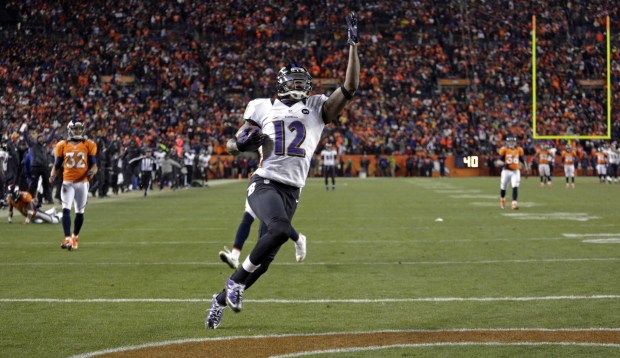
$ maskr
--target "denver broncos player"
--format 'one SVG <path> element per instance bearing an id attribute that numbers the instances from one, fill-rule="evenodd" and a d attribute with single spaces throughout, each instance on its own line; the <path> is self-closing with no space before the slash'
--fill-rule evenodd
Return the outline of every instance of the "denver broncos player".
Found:
<path id="1" fill-rule="evenodd" d="M 536 151 L 533 160 L 538 158 L 538 167 L 540 178 L 540 186 L 544 187 L 546 181 L 548 186 L 552 186 L 552 181 L 549 158 L 552 158 L 552 155 L 546 143 L 542 143 Z"/>
<path id="2" fill-rule="evenodd" d="M 36 200 L 32 198 L 31 194 L 26 191 L 20 191 L 18 187 L 12 187 L 9 194 L 7 195 L 6 200 L 9 208 L 8 217 L 8 223 L 12 223 L 13 209 L 15 208 L 26 218 L 21 224 L 29 224 L 33 218 L 42 220 L 48 223 L 55 224 L 59 223 L 59 219 L 55 212 L 55 209 L 51 209 L 51 212 L 42 212 L 37 209 Z"/>
<path id="3" fill-rule="evenodd" d="M 78 121 L 72 121 L 67 125 L 68 138 L 59 142 L 55 149 L 55 162 L 50 175 L 50 182 L 53 183 L 60 168 L 63 167 L 63 180 L 61 193 L 62 209 L 62 222 L 65 238 L 60 247 L 70 251 L 78 249 L 78 236 L 84 221 L 84 212 L 87 200 L 89 181 L 97 172 L 96 156 L 97 152 L 97 145 L 91 140 L 84 137 L 85 128 L 83 123 Z M 73 232 L 71 232 L 71 207 L 75 205 L 75 218 Z"/>
<path id="4" fill-rule="evenodd" d="M 608 154 L 602 147 L 592 149 L 592 154 L 595 158 L 596 162 L 596 168 L 597 174 L 599 178 L 600 183 L 605 183 L 605 178 L 607 173 L 606 168 L 607 170 L 607 158 Z"/>
<path id="5" fill-rule="evenodd" d="M 347 102 L 352 99 L 359 84 L 360 66 L 357 51 L 358 36 L 357 31 L 357 18 L 354 12 L 347 14 L 349 54 L 344 84 L 330 95 L 309 95 L 312 88 L 312 77 L 304 67 L 294 63 L 281 68 L 277 76 L 277 99 L 264 98 L 252 100 L 247 106 L 244 115 L 245 123 L 239 130 L 236 137 L 228 141 L 227 148 L 230 154 L 261 149 L 261 160 L 259 168 L 254 172 L 247 189 L 247 202 L 261 222 L 258 241 L 252 251 L 242 264 L 227 280 L 223 291 L 214 295 L 205 325 L 208 329 L 216 329 L 221 321 L 223 311 L 228 305 L 235 313 L 242 310 L 244 290 L 252 286 L 261 275 L 265 273 L 280 248 L 288 239 L 301 188 L 305 185 L 312 157 L 320 140 L 323 129 L 327 123 L 336 122 Z"/>
<path id="6" fill-rule="evenodd" d="M 565 148 L 561 155 L 563 163 L 566 180 L 566 187 L 572 186 L 572 188 L 575 188 L 575 164 L 577 156 L 576 151 L 572 149 L 571 145 L 569 143 Z M 571 182 L 569 185 L 569 178 Z"/>
<path id="7" fill-rule="evenodd" d="M 500 190 L 500 196 L 501 194 L 500 205 L 501 209 L 505 209 L 505 198 L 508 182 L 511 182 L 512 192 L 512 203 L 511 207 L 514 211 L 518 209 L 518 205 L 517 201 L 518 195 L 518 189 L 520 182 L 520 169 L 519 164 L 522 162 L 527 173 L 529 173 L 529 169 L 525 159 L 524 152 L 521 147 L 517 146 L 516 137 L 512 136 L 508 136 L 506 140 L 506 145 L 499 149 L 499 154 L 500 158 L 497 163 L 500 166 L 504 166 L 501 173 Z"/>

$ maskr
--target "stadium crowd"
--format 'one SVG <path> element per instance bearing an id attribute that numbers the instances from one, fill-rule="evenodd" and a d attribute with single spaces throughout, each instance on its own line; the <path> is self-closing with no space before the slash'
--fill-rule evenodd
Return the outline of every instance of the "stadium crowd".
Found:
<path id="1" fill-rule="evenodd" d="M 89 136 L 98 143 L 100 165 L 112 174 L 146 148 L 159 149 L 182 164 L 188 156 L 225 154 L 225 142 L 238 129 L 248 99 L 273 95 L 276 70 L 293 60 L 305 64 L 315 79 L 315 91 L 329 91 L 334 88 L 318 79 L 343 78 L 346 65 L 346 32 L 336 16 L 346 8 L 359 8 L 362 67 L 360 88 L 350 106 L 343 113 L 339 125 L 326 128 L 324 143 L 334 143 L 340 154 L 494 154 L 508 133 L 517 136 L 528 155 L 535 150 L 532 125 L 531 14 L 537 14 L 538 54 L 537 135 L 605 135 L 608 130 L 616 141 L 620 132 L 620 55 L 617 50 L 620 30 L 620 10 L 604 1 L 585 0 L 530 2 L 490 0 L 466 2 L 451 0 L 439 5 L 430 1 L 299 1 L 293 7 L 289 1 L 217 1 L 111 0 L 84 2 L 78 1 L 8 0 L 0 15 L 0 135 L 4 148 L 27 153 L 26 137 L 50 136 L 49 149 L 64 135 L 66 123 L 75 118 L 87 124 Z M 577 80 L 606 78 L 605 17 L 611 17 L 612 49 L 612 127 L 607 129 L 606 88 L 584 89 Z M 232 175 L 254 165 L 224 160 L 212 168 Z M 443 79 L 467 79 L 465 88 L 438 84 Z M 588 157 L 588 147 L 597 143 L 577 141 L 576 145 Z M 565 141 L 555 141 L 554 145 L 561 148 Z"/>

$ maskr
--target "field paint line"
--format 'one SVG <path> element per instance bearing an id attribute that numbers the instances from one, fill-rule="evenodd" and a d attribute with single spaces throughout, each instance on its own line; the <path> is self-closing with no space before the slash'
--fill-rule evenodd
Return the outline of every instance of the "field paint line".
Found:
<path id="1" fill-rule="evenodd" d="M 519 220 L 555 220 L 574 221 L 578 221 L 582 222 L 601 218 L 598 216 L 592 216 L 586 213 L 579 213 L 557 212 L 550 213 L 506 213 L 501 215 Z"/>
<path id="2" fill-rule="evenodd" d="M 463 189 L 465 190 L 459 189 L 438 189 L 433 191 L 436 193 L 443 194 L 470 194 L 479 193 L 482 191 L 478 189 Z"/>
<path id="3" fill-rule="evenodd" d="M 620 244 L 620 237 L 616 238 L 596 239 L 591 239 L 581 241 L 585 243 L 602 244 Z"/>
<path id="4" fill-rule="evenodd" d="M 485 199 L 494 200 L 498 199 L 498 195 L 484 194 L 461 194 L 459 195 L 449 195 L 450 198 L 459 199 Z"/>
<path id="5" fill-rule="evenodd" d="M 386 240 L 380 240 L 381 243 L 407 244 L 428 243 L 451 243 L 490 242 L 498 242 L 535 241 L 552 241 L 574 239 L 581 239 L 577 237 L 573 238 L 561 237 L 543 237 L 541 238 L 500 238 L 478 239 L 430 239 L 426 240 L 420 239 Z M 85 241 L 89 245 L 147 245 L 151 244 L 156 245 L 174 245 L 197 244 L 213 244 L 222 245 L 226 243 L 225 240 L 184 241 L 130 241 L 126 240 L 122 241 Z M 378 240 L 311 240 L 312 244 L 369 244 L 376 245 Z M 50 241 L 20 241 L 20 246 L 29 245 L 50 245 Z M 0 241 L 0 245 L 14 246 L 14 241 Z M 331 228 L 324 231 L 333 231 Z"/>
<path id="6" fill-rule="evenodd" d="M 579 332 L 620 331 L 620 328 L 561 328 L 557 329 L 539 328 L 457 328 L 453 329 L 444 329 L 426 330 L 422 329 L 414 330 L 388 330 L 366 331 L 359 331 L 347 332 L 349 331 L 296 334 L 278 334 L 266 335 L 244 336 L 236 336 L 205 338 L 190 338 L 147 343 L 137 345 L 120 347 L 107 349 L 75 355 L 68 358 L 90 358 L 100 355 L 118 353 L 127 351 L 181 344 L 217 341 L 229 341 L 241 339 L 255 339 L 255 340 L 276 338 L 305 337 L 319 337 L 339 335 L 362 335 L 366 334 L 370 335 L 384 333 L 460 333 L 490 331 L 504 332 L 515 331 L 565 332 L 569 332 L 574 331 Z"/>
<path id="7" fill-rule="evenodd" d="M 599 262 L 620 261 L 619 257 L 611 257 L 609 258 L 569 258 L 547 259 L 526 259 L 463 261 L 403 261 L 387 262 L 383 261 L 379 262 L 363 262 L 359 263 L 355 262 L 305 262 L 302 264 L 295 262 L 275 262 L 270 265 L 285 266 L 363 266 L 380 266 L 403 265 L 477 265 L 481 264 L 532 263 Z M 4 262 L 0 263 L 0 267 L 3 266 L 78 266 L 82 265 L 95 266 L 154 266 L 177 265 L 189 265 L 222 266 L 222 261 L 185 261 L 176 262 L 172 261 L 170 262 L 14 262 L 8 263 Z"/>
<path id="8" fill-rule="evenodd" d="M 414 348 L 437 347 L 451 347 L 474 346 L 497 347 L 524 346 L 568 346 L 591 347 L 597 347 L 620 348 L 620 344 L 606 343 L 590 343 L 568 342 L 514 342 L 510 343 L 502 342 L 456 342 L 399 344 L 380 346 L 367 346 L 346 348 L 318 350 L 301 352 L 289 354 L 268 356 L 271 358 L 289 358 L 300 357 L 319 354 L 333 354 L 350 353 L 370 351 L 377 351 L 386 349 L 401 348 Z"/>
<path id="9" fill-rule="evenodd" d="M 588 234 L 567 233 L 563 233 L 562 236 L 569 238 L 574 238 L 595 237 L 620 237 L 620 233 L 608 233 Z"/>
<path id="10" fill-rule="evenodd" d="M 288 300 L 284 299 L 245 299 L 244 302 L 255 303 L 300 304 L 331 303 L 359 303 L 363 304 L 382 303 L 406 303 L 429 302 L 516 302 L 543 301 L 572 300 L 599 300 L 620 299 L 620 295 L 591 295 L 589 296 L 550 296 L 528 297 L 440 297 L 418 298 L 386 299 L 316 299 L 298 300 L 292 299 Z M 32 298 L 1 298 L 0 303 L 204 303 L 211 302 L 212 298 L 179 299 L 169 298 L 109 298 L 87 299 Z"/>

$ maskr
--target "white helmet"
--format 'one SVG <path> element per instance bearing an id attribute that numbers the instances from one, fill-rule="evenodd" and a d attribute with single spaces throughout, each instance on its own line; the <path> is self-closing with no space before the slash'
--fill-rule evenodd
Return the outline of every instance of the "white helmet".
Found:
<path id="1" fill-rule="evenodd" d="M 83 139 L 85 128 L 84 124 L 82 122 L 75 120 L 71 120 L 73 121 L 70 121 L 67 127 L 68 133 L 69 135 L 69 139 L 75 139 L 79 140 Z"/>

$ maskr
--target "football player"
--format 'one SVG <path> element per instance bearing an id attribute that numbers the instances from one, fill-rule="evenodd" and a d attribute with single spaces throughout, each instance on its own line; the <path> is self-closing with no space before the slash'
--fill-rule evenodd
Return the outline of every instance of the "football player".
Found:
<path id="1" fill-rule="evenodd" d="M 353 11 L 346 16 L 348 27 L 348 61 L 344 83 L 329 95 L 310 95 L 312 88 L 312 76 L 304 67 L 294 63 L 281 68 L 277 76 L 277 99 L 263 98 L 253 100 L 247 105 L 244 115 L 245 123 L 239 130 L 235 138 L 228 141 L 227 148 L 230 154 L 262 148 L 261 166 L 254 172 L 247 189 L 246 199 L 261 223 L 260 237 L 252 251 L 239 268 L 226 281 L 224 290 L 213 295 L 210 311 L 205 320 L 206 329 L 216 329 L 221 322 L 223 311 L 227 306 L 236 312 L 242 311 L 244 291 L 253 285 L 259 277 L 265 273 L 280 248 L 288 239 L 301 188 L 305 185 L 312 157 L 319 143 L 323 129 L 327 123 L 336 123 L 342 110 L 353 97 L 359 85 L 360 65 L 357 49 L 358 38 L 357 27 L 357 17 Z"/>
<path id="2" fill-rule="evenodd" d="M 570 144 L 567 144 L 564 150 L 561 155 L 563 163 L 565 176 L 566 180 L 566 187 L 572 186 L 572 188 L 575 188 L 575 164 L 577 156 L 576 151 L 572 148 Z"/>
<path id="3" fill-rule="evenodd" d="M 540 177 L 540 186 L 544 187 L 546 182 L 548 186 L 552 186 L 552 181 L 550 165 L 550 158 L 552 158 L 552 155 L 547 144 L 543 143 L 536 151 L 533 160 L 538 159 L 538 169 Z"/>
<path id="4" fill-rule="evenodd" d="M 335 177 L 337 158 L 337 151 L 333 147 L 331 143 L 327 143 L 325 147 L 320 154 L 323 161 L 323 167 L 325 182 L 325 188 L 327 192 L 329 190 L 328 185 L 328 180 L 331 176 L 332 187 L 332 191 L 335 190 Z"/>
<path id="5" fill-rule="evenodd" d="M 607 148 L 606 152 L 607 152 L 608 165 L 607 170 L 607 180 L 610 185 L 613 182 L 618 183 L 618 177 L 617 173 L 618 169 L 618 166 L 620 162 L 620 158 L 619 153 L 617 148 L 617 144 L 614 140 L 611 145 L 611 146 Z"/>
<path id="6" fill-rule="evenodd" d="M 91 140 L 85 138 L 85 127 L 83 122 L 73 120 L 67 125 L 68 138 L 59 142 L 56 146 L 54 154 L 56 159 L 50 175 L 50 182 L 53 183 L 60 168 L 63 167 L 63 178 L 61 195 L 62 207 L 62 222 L 65 238 L 60 247 L 69 251 L 78 249 L 78 236 L 84 221 L 84 214 L 89 186 L 89 181 L 97 172 L 96 156 L 97 152 L 97 145 Z M 71 208 L 75 206 L 75 219 L 72 233 L 71 229 Z"/>
<path id="7" fill-rule="evenodd" d="M 600 184 L 601 183 L 605 183 L 606 172 L 607 164 L 607 153 L 602 147 L 592 148 L 592 154 L 595 158 L 596 162 L 596 169 Z"/>
<path id="8" fill-rule="evenodd" d="M 9 208 L 8 217 L 8 223 L 12 223 L 13 209 L 15 208 L 26 218 L 21 224 L 28 224 L 32 221 L 38 222 L 37 219 L 39 219 L 43 222 L 54 224 L 58 224 L 60 220 L 54 207 L 47 212 L 43 212 L 37 209 L 36 201 L 28 191 L 20 191 L 18 187 L 11 187 L 6 198 L 6 202 Z"/>
<path id="9" fill-rule="evenodd" d="M 505 210 L 505 200 L 506 190 L 509 182 L 511 183 L 512 191 L 512 200 L 511 209 L 516 210 L 518 209 L 518 189 L 520 182 L 520 163 L 523 163 L 526 173 L 529 174 L 529 168 L 526 162 L 523 149 L 517 145 L 516 137 L 512 136 L 507 136 L 505 146 L 501 147 L 499 151 L 500 158 L 497 163 L 502 168 L 500 186 L 500 208 Z"/>

